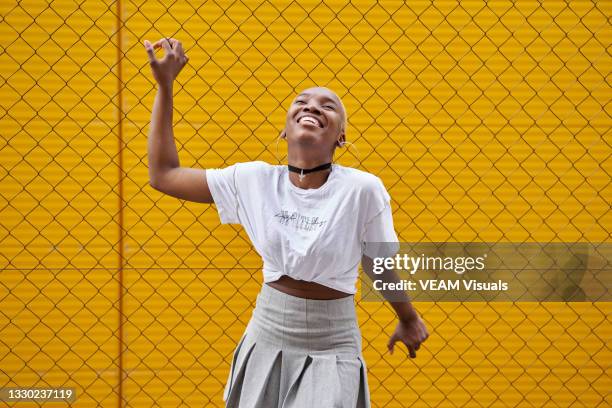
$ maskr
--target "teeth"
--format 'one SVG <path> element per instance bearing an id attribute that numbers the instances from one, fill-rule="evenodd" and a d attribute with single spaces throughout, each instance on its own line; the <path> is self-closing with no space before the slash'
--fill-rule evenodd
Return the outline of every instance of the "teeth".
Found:
<path id="1" fill-rule="evenodd" d="M 313 124 L 314 125 L 319 126 L 319 122 L 314 119 L 310 117 L 303 117 L 299 120 L 302 121 L 307 121 Z"/>

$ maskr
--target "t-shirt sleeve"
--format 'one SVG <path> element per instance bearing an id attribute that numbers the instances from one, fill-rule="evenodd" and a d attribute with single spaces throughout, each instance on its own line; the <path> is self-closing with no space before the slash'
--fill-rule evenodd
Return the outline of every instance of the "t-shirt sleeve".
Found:
<path id="1" fill-rule="evenodd" d="M 220 220 L 222 224 L 240 224 L 238 212 L 238 195 L 236 179 L 238 164 L 219 169 L 206 169 L 206 175 L 207 181 L 213 200 L 218 212 Z"/>
<path id="2" fill-rule="evenodd" d="M 362 242 L 363 254 L 371 258 L 380 257 L 390 257 L 395 255 L 399 249 L 399 245 L 397 236 L 394 227 L 389 195 L 381 180 L 377 177 L 377 181 L 372 193 L 368 206 L 366 220 Z"/>

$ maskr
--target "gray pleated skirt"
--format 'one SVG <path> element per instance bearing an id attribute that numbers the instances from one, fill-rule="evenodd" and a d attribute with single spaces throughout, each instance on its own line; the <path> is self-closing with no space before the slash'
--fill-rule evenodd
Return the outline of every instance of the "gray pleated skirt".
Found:
<path id="1" fill-rule="evenodd" d="M 370 398 L 367 377 L 367 370 L 361 349 L 361 334 L 358 326 L 353 296 L 330 300 L 305 299 L 286 294 L 264 283 L 250 320 L 235 350 L 223 398 L 228 408 L 370 408 Z"/>

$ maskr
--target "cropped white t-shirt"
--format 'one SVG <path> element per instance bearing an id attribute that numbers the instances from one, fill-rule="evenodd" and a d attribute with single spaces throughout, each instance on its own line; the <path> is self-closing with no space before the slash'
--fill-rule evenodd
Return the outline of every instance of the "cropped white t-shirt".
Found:
<path id="1" fill-rule="evenodd" d="M 263 261 L 263 272 L 264 282 L 272 282 L 285 275 L 295 279 L 315 282 L 351 294 L 355 294 L 359 263 L 363 254 L 373 257 L 374 250 L 380 251 L 380 245 L 375 249 L 376 243 L 394 243 L 384 247 L 388 257 L 397 252 L 397 237 L 394 229 L 389 195 L 379 177 L 363 171 L 334 164 L 327 180 L 321 187 L 314 189 L 302 189 L 294 185 L 289 179 L 287 166 L 273 165 L 260 161 L 236 163 L 223 169 L 206 169 L 207 182 L 222 224 L 242 224 Z"/>

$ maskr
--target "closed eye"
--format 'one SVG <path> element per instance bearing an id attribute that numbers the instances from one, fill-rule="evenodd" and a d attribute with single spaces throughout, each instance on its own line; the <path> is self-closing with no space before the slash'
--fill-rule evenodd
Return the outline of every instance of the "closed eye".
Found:
<path id="1" fill-rule="evenodd" d="M 335 111 L 336 109 L 336 107 L 332 105 L 324 105 L 323 108 L 327 110 L 330 110 Z M 303 100 L 298 100 L 294 101 L 294 104 L 305 104 L 307 103 Z"/>

